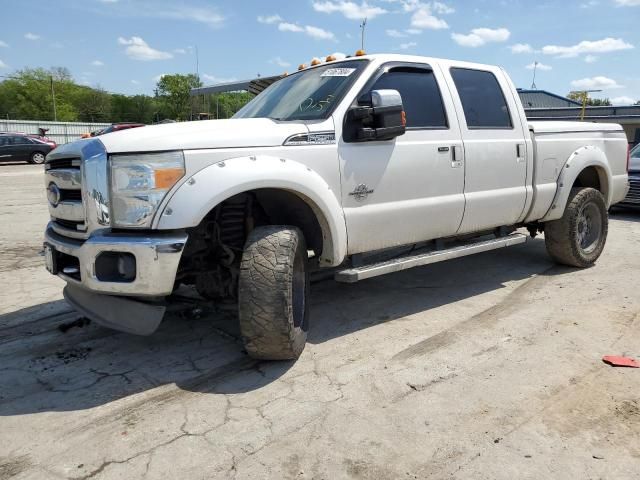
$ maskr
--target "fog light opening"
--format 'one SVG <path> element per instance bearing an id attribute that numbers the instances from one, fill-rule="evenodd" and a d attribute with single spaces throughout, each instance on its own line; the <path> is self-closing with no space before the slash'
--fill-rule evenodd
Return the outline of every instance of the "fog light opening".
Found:
<path id="1" fill-rule="evenodd" d="M 134 281 L 136 277 L 136 260 L 133 254 L 126 252 L 102 252 L 97 257 L 95 263 L 95 272 L 98 280 L 108 282 L 116 282 L 129 283 Z"/>

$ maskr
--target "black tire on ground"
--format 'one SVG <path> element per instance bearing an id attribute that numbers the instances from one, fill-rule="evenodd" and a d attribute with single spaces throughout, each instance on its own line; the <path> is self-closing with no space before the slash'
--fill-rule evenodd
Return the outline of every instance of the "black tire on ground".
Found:
<path id="1" fill-rule="evenodd" d="M 36 164 L 43 164 L 45 161 L 46 156 L 44 153 L 40 152 L 33 152 L 30 157 L 29 162 L 29 163 Z"/>
<path id="2" fill-rule="evenodd" d="M 599 191 L 592 188 L 572 188 L 563 216 L 557 220 L 547 222 L 544 227 L 545 242 L 548 253 L 557 263 L 582 268 L 592 266 L 602 253 L 606 241 L 608 230 L 608 215 L 605 201 L 603 196 Z"/>
<path id="3" fill-rule="evenodd" d="M 298 228 L 290 226 L 264 226 L 255 228 L 249 235 L 245 245 L 240 268 L 238 294 L 240 331 L 247 351 L 251 357 L 264 360 L 288 360 L 298 358 L 305 346 L 308 328 L 308 309 L 309 283 L 307 246 L 303 235 Z"/>

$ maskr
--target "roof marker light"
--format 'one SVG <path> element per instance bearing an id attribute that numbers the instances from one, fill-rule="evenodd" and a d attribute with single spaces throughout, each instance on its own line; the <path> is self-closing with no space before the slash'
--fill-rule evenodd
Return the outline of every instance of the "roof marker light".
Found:
<path id="1" fill-rule="evenodd" d="M 298 70 L 302 70 L 306 68 L 306 65 L 305 64 L 301 64 L 298 66 Z"/>
<path id="2" fill-rule="evenodd" d="M 328 55 L 325 60 L 325 62 L 331 62 L 336 60 L 336 57 L 333 55 Z"/>
<path id="3" fill-rule="evenodd" d="M 321 60 L 317 58 L 313 58 L 310 64 L 311 66 L 315 66 L 321 64 Z"/>
<path id="4" fill-rule="evenodd" d="M 362 56 L 366 55 L 366 52 L 362 49 L 360 49 L 355 52 L 355 56 Z"/>

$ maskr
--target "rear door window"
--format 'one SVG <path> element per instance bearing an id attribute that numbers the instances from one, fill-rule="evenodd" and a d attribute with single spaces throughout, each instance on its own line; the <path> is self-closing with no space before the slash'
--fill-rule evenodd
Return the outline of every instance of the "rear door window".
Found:
<path id="1" fill-rule="evenodd" d="M 513 127 L 508 107 L 502 90 L 493 72 L 461 68 L 452 68 L 450 71 L 461 101 L 468 129 L 500 129 Z"/>

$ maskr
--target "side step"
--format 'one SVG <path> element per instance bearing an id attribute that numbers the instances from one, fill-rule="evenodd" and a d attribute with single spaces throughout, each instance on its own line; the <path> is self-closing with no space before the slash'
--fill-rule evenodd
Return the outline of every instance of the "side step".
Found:
<path id="1" fill-rule="evenodd" d="M 508 236 L 471 242 L 441 250 L 432 250 L 425 253 L 419 253 L 367 265 L 342 270 L 335 273 L 335 280 L 344 283 L 352 283 L 369 278 L 438 262 L 519 244 L 526 243 L 527 235 L 519 233 L 513 233 Z"/>

